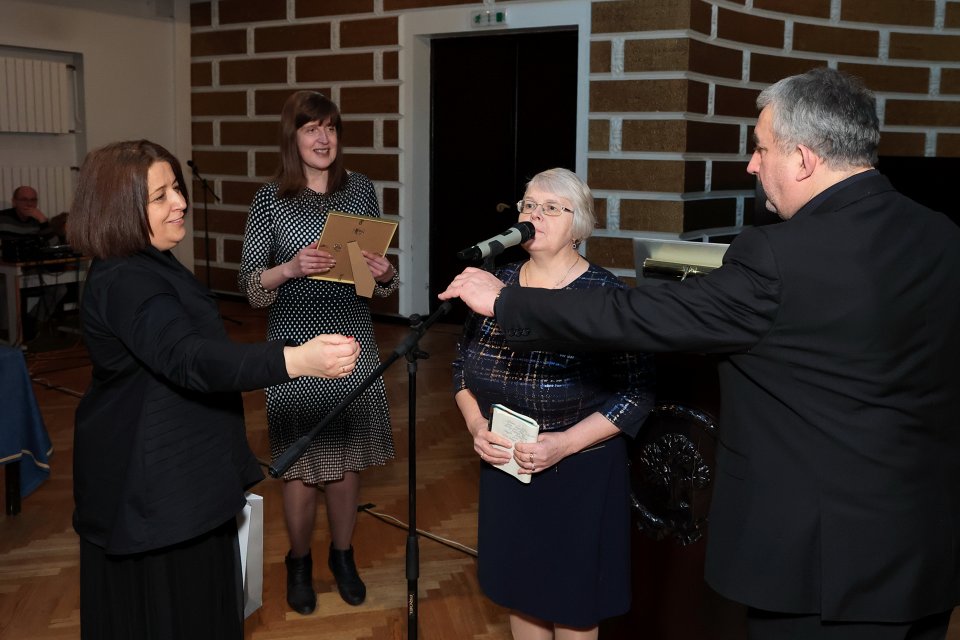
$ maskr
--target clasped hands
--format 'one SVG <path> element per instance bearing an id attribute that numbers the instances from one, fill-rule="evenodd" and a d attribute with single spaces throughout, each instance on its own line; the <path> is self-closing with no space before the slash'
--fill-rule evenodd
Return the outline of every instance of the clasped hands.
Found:
<path id="1" fill-rule="evenodd" d="M 474 446 L 481 459 L 493 465 L 502 465 L 514 459 L 520 468 L 519 473 L 529 475 L 548 468 L 554 465 L 567 455 L 564 432 L 547 432 L 539 434 L 536 443 L 514 443 L 504 436 L 490 431 L 485 427 L 476 431 L 474 438 Z"/>

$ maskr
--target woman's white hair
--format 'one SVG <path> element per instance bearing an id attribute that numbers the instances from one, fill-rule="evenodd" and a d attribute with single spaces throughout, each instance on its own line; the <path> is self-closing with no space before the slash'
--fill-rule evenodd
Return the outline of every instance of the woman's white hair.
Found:
<path id="1" fill-rule="evenodd" d="M 596 225 L 592 194 L 590 188 L 573 172 L 564 168 L 552 168 L 536 174 L 526 185 L 526 189 L 535 188 L 565 198 L 571 202 L 574 210 L 572 232 L 576 245 L 590 236 Z"/>

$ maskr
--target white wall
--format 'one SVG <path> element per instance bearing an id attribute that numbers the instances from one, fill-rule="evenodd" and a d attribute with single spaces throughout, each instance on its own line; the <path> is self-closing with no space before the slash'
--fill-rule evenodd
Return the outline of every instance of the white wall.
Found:
<path id="1" fill-rule="evenodd" d="M 84 132 L 86 151 L 123 139 L 147 138 L 168 148 L 185 164 L 191 149 L 190 126 L 190 56 L 189 0 L 175 0 L 159 3 L 155 0 L 126 0 L 120 5 L 114 0 L 85 0 L 82 4 L 72 0 L 0 0 L 0 45 L 78 53 L 82 60 Z M 175 250 L 183 264 L 193 268 L 192 233 Z"/>

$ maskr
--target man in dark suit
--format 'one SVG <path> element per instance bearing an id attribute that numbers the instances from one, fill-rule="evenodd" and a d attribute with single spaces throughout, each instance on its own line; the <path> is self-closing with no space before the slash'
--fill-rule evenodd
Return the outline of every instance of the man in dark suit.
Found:
<path id="1" fill-rule="evenodd" d="M 723 353 L 720 369 L 722 411 L 705 577 L 717 592 L 748 606 L 748 633 L 752 639 L 944 639 L 951 610 L 960 600 L 960 302 L 960 230 L 944 216 L 901 196 L 875 168 L 879 129 L 874 95 L 855 80 L 826 67 L 782 80 L 759 94 L 754 153 L 746 170 L 758 177 L 768 197 L 767 207 L 785 220 L 781 224 L 745 229 L 726 251 L 723 266 L 704 277 L 630 290 L 552 291 L 506 287 L 484 272 L 467 268 L 440 297 L 461 297 L 474 311 L 495 317 L 516 347 L 567 350 L 575 347 Z"/>

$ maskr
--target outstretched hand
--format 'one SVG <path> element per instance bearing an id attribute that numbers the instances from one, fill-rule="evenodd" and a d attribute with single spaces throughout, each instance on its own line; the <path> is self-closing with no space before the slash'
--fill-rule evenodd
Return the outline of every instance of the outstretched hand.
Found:
<path id="1" fill-rule="evenodd" d="M 490 317 L 494 316 L 494 304 L 504 284 L 494 275 L 484 270 L 472 267 L 468 267 L 451 282 L 447 289 L 438 295 L 439 300 L 446 300 L 458 297 L 462 300 L 476 313 Z"/>
<path id="2" fill-rule="evenodd" d="M 359 344 L 354 337 L 333 334 L 322 334 L 296 347 L 285 347 L 284 352 L 288 375 L 292 378 L 303 376 L 309 376 L 329 378 L 342 378 L 350 375 L 355 368 L 360 351 Z"/>

